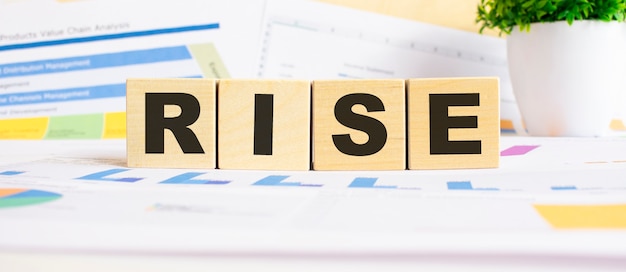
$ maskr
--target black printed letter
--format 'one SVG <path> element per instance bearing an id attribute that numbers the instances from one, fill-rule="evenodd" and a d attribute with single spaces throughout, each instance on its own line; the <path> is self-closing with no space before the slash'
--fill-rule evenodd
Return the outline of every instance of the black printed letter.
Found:
<path id="1" fill-rule="evenodd" d="M 449 141 L 449 128 L 477 128 L 477 116 L 448 116 L 448 106 L 479 106 L 479 93 L 467 93 L 465 94 L 429 94 L 430 120 L 430 154 L 434 155 L 451 154 L 481 154 L 481 141 Z"/>
<path id="2" fill-rule="evenodd" d="M 254 127 L 254 155 L 272 155 L 273 122 L 273 94 L 255 94 L 255 104 Z"/>
<path id="3" fill-rule="evenodd" d="M 358 144 L 353 142 L 349 134 L 332 135 L 333 141 L 337 149 L 344 154 L 358 156 L 365 156 L 375 154 L 383 148 L 387 139 L 387 131 L 384 125 L 378 120 L 368 116 L 357 114 L 352 111 L 352 107 L 357 104 L 363 105 L 368 112 L 384 111 L 384 105 L 380 99 L 374 95 L 363 93 L 347 94 L 340 98 L 337 102 L 334 109 L 335 118 L 344 126 L 362 131 L 368 134 L 369 138 L 367 142 L 363 144 Z"/>
<path id="4" fill-rule="evenodd" d="M 156 153 L 160 154 L 164 153 L 164 130 L 169 129 L 174 135 L 179 145 L 184 153 L 205 153 L 192 129 L 187 128 L 197 120 L 200 114 L 200 105 L 198 101 L 194 96 L 184 93 L 145 93 L 145 143 L 146 153 Z M 180 115 L 175 117 L 164 117 L 164 111 L 165 105 L 176 105 L 180 107 L 181 111 Z"/>

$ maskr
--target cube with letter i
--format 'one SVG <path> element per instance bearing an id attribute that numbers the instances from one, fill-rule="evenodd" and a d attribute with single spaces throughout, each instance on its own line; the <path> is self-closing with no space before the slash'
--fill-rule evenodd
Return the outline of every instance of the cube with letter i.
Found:
<path id="1" fill-rule="evenodd" d="M 310 170 L 310 81 L 300 80 L 247 80 L 223 79 L 218 83 L 218 168 L 224 169 L 296 170 Z"/>

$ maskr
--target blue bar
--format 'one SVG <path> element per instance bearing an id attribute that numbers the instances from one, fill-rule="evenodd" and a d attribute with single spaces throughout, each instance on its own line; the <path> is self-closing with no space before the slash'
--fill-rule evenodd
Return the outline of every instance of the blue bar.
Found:
<path id="1" fill-rule="evenodd" d="M 107 170 L 87 175 L 82 177 L 80 177 L 75 179 L 84 180 L 106 181 L 121 182 L 127 182 L 129 183 L 138 181 L 144 179 L 142 178 L 127 177 L 125 178 L 107 178 L 107 176 L 112 175 L 130 170 L 128 169 L 109 169 L 111 170 Z"/>
<path id="2" fill-rule="evenodd" d="M 486 191 L 498 191 L 501 189 L 495 188 L 473 188 L 472 183 L 469 181 L 448 181 L 447 184 L 448 190 L 465 190 Z"/>
<path id="3" fill-rule="evenodd" d="M 105 85 L 89 87 L 74 88 L 54 90 L 21 93 L 17 93 L 0 95 L 0 107 L 6 106 L 43 103 L 62 102 L 96 99 L 119 97 L 124 97 L 126 93 L 126 84 L 113 84 L 111 85 Z"/>
<path id="4" fill-rule="evenodd" d="M 156 29 L 152 30 L 129 32 L 114 34 L 101 35 L 57 40 L 29 43 L 0 46 L 0 51 L 22 49 L 40 47 L 59 45 L 80 43 L 96 41 L 119 39 L 137 37 L 185 32 L 194 31 L 215 29 L 219 29 L 219 23 L 213 23 L 211 24 L 199 25 L 170 28 Z"/>
<path id="5" fill-rule="evenodd" d="M 56 193 L 38 190 L 29 190 L 22 192 L 5 197 L 4 196 L 5 199 L 10 198 L 16 198 L 37 197 L 61 197 L 61 195 Z"/>
<path id="6" fill-rule="evenodd" d="M 258 181 L 253 184 L 255 186 L 293 186 L 314 187 L 320 187 L 323 185 L 319 184 L 302 184 L 299 182 L 281 182 L 284 180 L 290 177 L 288 176 L 276 175 L 270 175 Z"/>
<path id="7" fill-rule="evenodd" d="M 25 172 L 19 171 L 3 171 L 5 172 L 0 172 L 0 175 L 8 176 L 12 176 L 17 175 L 24 173 Z"/>
<path id="8" fill-rule="evenodd" d="M 207 173 L 199 172 L 188 172 L 168 179 L 161 182 L 159 183 L 164 184 L 203 184 L 222 185 L 230 183 L 230 181 L 211 180 L 197 179 L 193 179 L 194 177 L 205 174 Z"/>
<path id="9" fill-rule="evenodd" d="M 168 47 L 140 50 L 101 54 L 86 56 L 73 57 L 27 62 L 5 64 L 0 66 L 0 78 L 43 74 L 85 70 L 103 68 L 131 65 L 171 61 L 191 59 L 192 57 L 186 46 L 177 46 L 173 47 Z"/>
<path id="10" fill-rule="evenodd" d="M 448 181 L 447 184 L 448 190 L 474 190 L 470 181 Z"/>
<path id="11" fill-rule="evenodd" d="M 554 190 L 577 190 L 577 187 L 575 186 L 552 186 L 551 189 Z"/>
<path id="12" fill-rule="evenodd" d="M 498 191 L 501 189 L 495 188 L 475 188 L 472 190 L 483 191 Z"/>
<path id="13" fill-rule="evenodd" d="M 370 188 L 391 189 L 395 189 L 398 187 L 396 186 L 376 186 L 375 184 L 378 178 L 370 178 L 358 177 L 353 180 L 353 182 L 347 187 L 352 188 Z"/>
<path id="14" fill-rule="evenodd" d="M 266 186 L 273 186 L 278 185 L 282 182 L 281 181 L 286 179 L 290 176 L 286 176 L 270 175 L 272 176 L 268 176 L 254 183 L 253 185 Z M 296 185 L 292 183 L 292 187 L 294 185 Z"/>

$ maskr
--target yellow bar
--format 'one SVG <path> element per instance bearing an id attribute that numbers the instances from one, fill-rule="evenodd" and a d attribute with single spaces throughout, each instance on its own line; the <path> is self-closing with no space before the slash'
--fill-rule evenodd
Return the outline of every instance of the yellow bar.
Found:
<path id="1" fill-rule="evenodd" d="M 126 137 L 126 112 L 117 112 L 113 113 L 105 113 L 105 120 L 103 138 L 106 139 L 122 139 Z"/>
<path id="2" fill-rule="evenodd" d="M 610 128 L 613 130 L 616 130 L 621 131 L 626 130 L 626 126 L 624 124 L 622 120 L 617 119 L 613 119 L 610 124 Z"/>
<path id="3" fill-rule="evenodd" d="M 25 139 L 29 140 L 36 139 L 42 139 L 46 133 L 48 127 L 49 117 L 39 117 L 37 118 L 11 119 L 0 120 L 0 139 Z"/>
<path id="4" fill-rule="evenodd" d="M 616 205 L 534 205 L 534 207 L 545 220 L 556 229 L 626 229 L 626 204 L 618 204 Z"/>

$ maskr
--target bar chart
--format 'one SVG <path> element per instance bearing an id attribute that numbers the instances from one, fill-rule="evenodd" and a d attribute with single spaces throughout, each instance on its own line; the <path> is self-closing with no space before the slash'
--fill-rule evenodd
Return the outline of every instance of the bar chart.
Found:
<path id="1" fill-rule="evenodd" d="M 0 188 L 0 209 L 7 208 L 25 206 L 39 204 L 56 200 L 62 197 L 62 195 L 57 193 L 47 191 L 30 189 L 24 189 L 4 188 Z"/>

